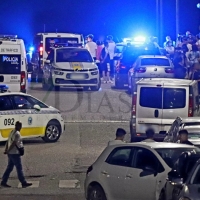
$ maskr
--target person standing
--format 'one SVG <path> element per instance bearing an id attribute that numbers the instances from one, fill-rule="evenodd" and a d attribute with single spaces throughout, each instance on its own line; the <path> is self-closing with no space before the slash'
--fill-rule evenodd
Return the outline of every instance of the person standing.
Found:
<path id="1" fill-rule="evenodd" d="M 188 131 L 184 129 L 183 129 L 179 131 L 179 140 L 181 144 L 194 145 L 194 144 L 189 141 L 188 138 Z"/>
<path id="2" fill-rule="evenodd" d="M 110 57 L 110 67 L 111 71 L 110 74 L 113 79 L 114 77 L 114 57 L 116 46 L 115 42 L 113 41 L 113 37 L 112 35 L 108 35 L 107 38 L 108 44 L 109 42 L 108 50 Z"/>
<path id="3" fill-rule="evenodd" d="M 93 40 L 94 36 L 91 34 L 90 33 L 87 37 L 88 42 L 86 43 L 85 47 L 90 53 L 94 60 L 96 61 L 97 55 L 97 45 Z"/>
<path id="4" fill-rule="evenodd" d="M 101 54 L 102 50 L 104 47 L 103 43 L 102 42 L 98 40 L 96 43 L 97 45 L 97 58 L 96 56 L 97 61 L 100 61 L 101 59 Z M 102 73 L 101 64 L 100 63 L 96 63 L 98 67 L 100 75 L 101 79 L 102 77 Z"/>
<path id="5" fill-rule="evenodd" d="M 147 138 L 141 142 L 155 142 L 154 138 L 153 140 L 154 136 L 155 133 L 153 129 L 148 129 L 147 128 L 146 133 Z"/>
<path id="6" fill-rule="evenodd" d="M 21 138 L 20 131 L 22 127 L 22 123 L 18 121 L 17 121 L 15 125 L 15 129 L 11 131 L 7 142 L 6 145 L 4 154 L 7 154 L 8 158 L 8 164 L 6 169 L 3 175 L 1 183 L 1 186 L 4 187 L 10 188 L 11 186 L 7 184 L 10 174 L 15 166 L 17 171 L 18 178 L 21 183 L 23 188 L 24 188 L 28 187 L 32 185 L 32 183 L 27 183 L 24 176 L 22 167 L 20 151 L 23 147 L 22 139 Z"/>
<path id="7" fill-rule="evenodd" d="M 124 139 L 126 134 L 126 131 L 124 129 L 120 128 L 118 128 L 116 132 L 116 136 L 115 140 L 110 141 L 108 142 L 108 146 L 118 144 L 123 144 L 124 143 Z"/>
<path id="8" fill-rule="evenodd" d="M 101 59 L 101 66 L 103 78 L 103 82 L 106 83 L 108 82 L 111 83 L 113 82 L 110 80 L 110 57 L 108 49 L 109 45 L 109 43 L 107 42 L 104 43 L 104 48 L 102 49 L 101 54 L 100 61 Z"/>

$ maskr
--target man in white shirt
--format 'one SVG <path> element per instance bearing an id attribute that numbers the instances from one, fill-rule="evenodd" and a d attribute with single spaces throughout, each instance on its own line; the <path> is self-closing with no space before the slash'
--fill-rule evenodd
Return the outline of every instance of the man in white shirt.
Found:
<path id="1" fill-rule="evenodd" d="M 109 42 L 108 50 L 110 58 L 110 65 L 111 73 L 111 77 L 114 78 L 114 57 L 116 46 L 115 42 L 113 41 L 113 37 L 112 35 L 108 35 L 107 38 L 108 44 Z"/>
<path id="2" fill-rule="evenodd" d="M 91 34 L 87 36 L 87 38 L 88 42 L 86 43 L 85 47 L 90 53 L 94 60 L 96 60 L 97 54 L 97 44 L 94 42 L 93 41 L 94 36 Z"/>
<path id="3" fill-rule="evenodd" d="M 146 132 L 147 139 L 146 139 L 141 142 L 154 142 L 156 141 L 152 138 L 154 138 L 154 134 L 155 134 L 154 130 L 150 128 L 151 129 L 147 129 Z"/>
<path id="4" fill-rule="evenodd" d="M 24 176 L 22 166 L 20 154 L 18 149 L 22 148 L 23 146 L 22 140 L 21 138 L 20 131 L 22 127 L 22 123 L 18 121 L 17 121 L 15 125 L 15 129 L 11 131 L 7 142 L 6 145 L 4 154 L 7 154 L 8 158 L 8 164 L 6 169 L 4 173 L 2 178 L 1 185 L 3 187 L 10 188 L 11 186 L 7 184 L 8 179 L 15 165 L 17 172 L 18 178 L 21 183 L 23 188 L 24 188 L 28 187 L 32 185 L 32 183 L 27 183 Z"/>
<path id="5" fill-rule="evenodd" d="M 124 129 L 120 128 L 118 128 L 116 132 L 116 139 L 108 142 L 108 146 L 112 145 L 121 144 L 125 143 L 124 140 L 126 133 L 126 131 Z"/>

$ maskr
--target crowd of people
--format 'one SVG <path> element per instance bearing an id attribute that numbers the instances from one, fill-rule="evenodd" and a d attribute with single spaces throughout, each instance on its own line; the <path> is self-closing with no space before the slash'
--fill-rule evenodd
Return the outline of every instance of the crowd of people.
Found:
<path id="1" fill-rule="evenodd" d="M 185 35 L 178 35 L 176 42 L 172 40 L 170 36 L 167 36 L 163 46 L 166 56 L 168 56 L 172 61 L 174 65 L 175 73 L 175 78 L 184 79 L 188 79 L 200 81 L 200 36 L 199 34 L 195 36 L 190 33 L 190 31 L 187 31 Z"/>
<path id="2" fill-rule="evenodd" d="M 116 45 L 114 41 L 113 42 L 113 37 L 112 35 L 108 35 L 106 38 L 106 41 L 103 41 L 99 40 L 96 42 L 93 41 L 94 37 L 92 34 L 89 34 L 86 38 L 86 42 L 85 48 L 88 49 L 94 60 L 97 60 L 101 62 L 96 64 L 98 65 L 100 72 L 100 74 L 102 74 L 103 83 L 112 83 L 112 79 L 114 78 L 114 57 Z"/>

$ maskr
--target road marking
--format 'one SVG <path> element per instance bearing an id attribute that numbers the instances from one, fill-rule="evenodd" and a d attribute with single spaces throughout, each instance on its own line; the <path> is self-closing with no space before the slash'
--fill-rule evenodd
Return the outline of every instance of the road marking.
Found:
<path id="1" fill-rule="evenodd" d="M 72 121 L 63 121 L 66 123 L 129 123 L 129 121 L 119 121 L 105 120 L 107 121 L 103 120 L 102 121 L 100 120 L 74 120 Z"/>
<path id="2" fill-rule="evenodd" d="M 60 180 L 59 183 L 59 188 L 80 188 L 80 181 L 76 180 Z"/>
<path id="3" fill-rule="evenodd" d="M 32 183 L 33 184 L 29 187 L 27 188 L 38 188 L 39 186 L 40 181 L 29 181 L 27 180 L 28 183 Z M 18 185 L 18 188 L 22 188 L 22 186 L 20 182 Z"/>

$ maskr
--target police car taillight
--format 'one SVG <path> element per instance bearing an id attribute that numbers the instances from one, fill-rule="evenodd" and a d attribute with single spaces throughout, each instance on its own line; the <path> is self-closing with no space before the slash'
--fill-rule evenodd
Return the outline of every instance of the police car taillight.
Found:
<path id="1" fill-rule="evenodd" d="M 6 85 L 0 85 L 0 92 L 3 93 L 8 91 L 9 87 Z"/>
<path id="2" fill-rule="evenodd" d="M 22 71 L 21 74 L 21 84 L 20 82 L 21 87 L 21 91 L 25 90 L 26 88 L 26 75 L 25 71 Z"/>

